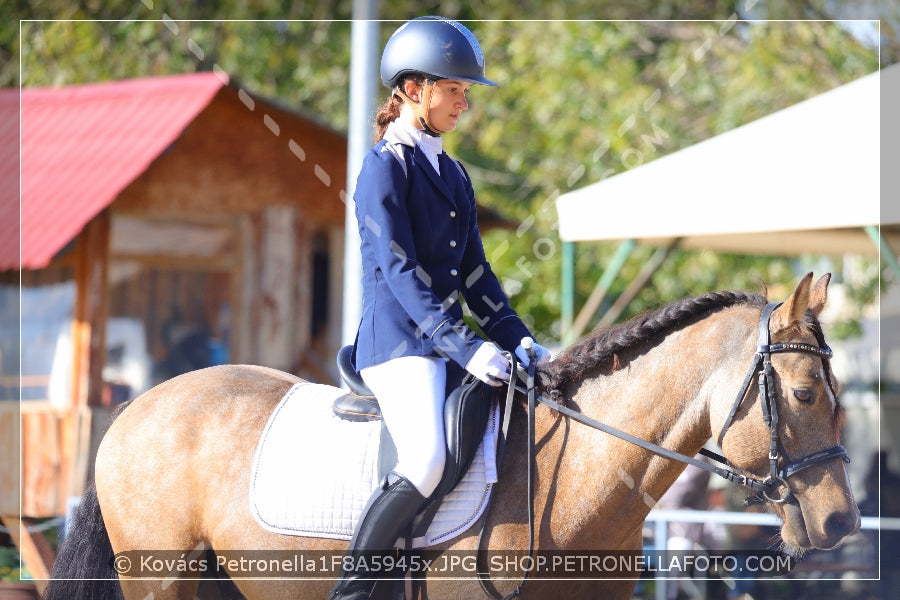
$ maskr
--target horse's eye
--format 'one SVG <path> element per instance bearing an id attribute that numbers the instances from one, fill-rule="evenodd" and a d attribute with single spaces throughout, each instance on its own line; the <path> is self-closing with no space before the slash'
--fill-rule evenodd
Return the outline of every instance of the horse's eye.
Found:
<path id="1" fill-rule="evenodd" d="M 792 391 L 794 396 L 798 401 L 805 403 L 809 403 L 812 399 L 812 395 L 809 389 L 796 389 Z"/>

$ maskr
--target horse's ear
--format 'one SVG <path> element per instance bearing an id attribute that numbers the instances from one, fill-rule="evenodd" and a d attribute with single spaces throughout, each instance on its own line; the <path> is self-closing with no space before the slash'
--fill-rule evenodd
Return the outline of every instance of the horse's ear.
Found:
<path id="1" fill-rule="evenodd" d="M 831 278 L 831 273 L 826 273 L 819 279 L 813 287 L 810 294 L 809 308 L 817 318 L 818 318 L 823 309 L 827 299 L 827 288 Z"/>
<path id="2" fill-rule="evenodd" d="M 801 321 L 807 308 L 810 306 L 810 287 L 813 276 L 811 272 L 802 279 L 793 294 L 780 306 L 772 313 L 771 320 L 771 331 L 774 332 L 784 330 Z"/>

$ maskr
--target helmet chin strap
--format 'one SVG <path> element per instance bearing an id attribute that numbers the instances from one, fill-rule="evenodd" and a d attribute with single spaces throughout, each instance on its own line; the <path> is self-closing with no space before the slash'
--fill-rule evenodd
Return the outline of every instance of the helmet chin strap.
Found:
<path id="1" fill-rule="evenodd" d="M 436 81 L 431 79 L 426 79 L 422 89 L 422 97 L 421 102 L 416 102 L 406 94 L 400 85 L 396 86 L 394 92 L 398 95 L 413 108 L 416 117 L 423 130 L 428 134 L 434 136 L 439 136 L 447 131 L 439 129 L 432 124 L 430 120 L 430 109 L 432 94 Z"/>

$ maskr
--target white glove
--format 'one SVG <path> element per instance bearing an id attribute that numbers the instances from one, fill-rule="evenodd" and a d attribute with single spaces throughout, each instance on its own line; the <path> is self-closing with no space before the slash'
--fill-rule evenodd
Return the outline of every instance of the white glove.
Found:
<path id="1" fill-rule="evenodd" d="M 502 352 L 492 343 L 484 342 L 466 364 L 465 369 L 480 380 L 493 386 L 499 386 L 510 378 L 510 362 Z"/>
<path id="2" fill-rule="evenodd" d="M 542 361 L 550 358 L 550 352 L 545 348 L 533 341 L 532 347 L 532 351 L 536 359 L 536 363 L 540 363 Z M 529 354 L 524 345 L 521 344 L 516 348 L 515 353 L 523 367 L 527 368 L 529 366 L 530 362 Z"/>

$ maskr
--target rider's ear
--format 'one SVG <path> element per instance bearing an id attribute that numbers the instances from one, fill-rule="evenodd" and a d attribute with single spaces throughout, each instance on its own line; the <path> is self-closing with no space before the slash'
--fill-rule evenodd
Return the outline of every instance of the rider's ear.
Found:
<path id="1" fill-rule="evenodd" d="M 827 299 L 827 288 L 832 274 L 826 273 L 819 279 L 813 287 L 810 295 L 809 308 L 817 318 L 818 318 L 823 309 Z"/>
<path id="2" fill-rule="evenodd" d="M 404 92 L 412 101 L 417 103 L 420 102 L 420 94 L 422 86 L 413 79 L 407 79 L 403 84 L 404 88 Z"/>
<path id="3" fill-rule="evenodd" d="M 811 272 L 802 279 L 793 294 L 780 306 L 772 313 L 771 320 L 771 331 L 774 332 L 785 330 L 795 324 L 800 323 L 807 308 L 810 307 L 810 286 L 813 276 Z"/>

